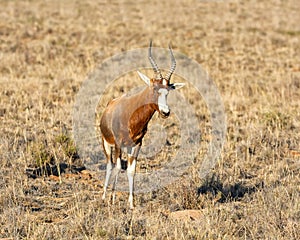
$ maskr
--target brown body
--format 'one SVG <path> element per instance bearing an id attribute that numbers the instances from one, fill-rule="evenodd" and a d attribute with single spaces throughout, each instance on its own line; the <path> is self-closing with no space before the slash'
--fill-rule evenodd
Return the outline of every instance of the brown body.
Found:
<path id="1" fill-rule="evenodd" d="M 140 92 L 132 96 L 128 96 L 124 95 L 118 98 L 111 101 L 107 106 L 102 116 L 100 124 L 100 128 L 102 133 L 102 137 L 110 144 L 119 147 L 132 147 L 136 145 L 141 145 L 143 138 L 147 131 L 147 127 L 148 123 L 157 109 L 157 105 L 153 103 L 152 98 L 151 88 L 149 86 Z"/>

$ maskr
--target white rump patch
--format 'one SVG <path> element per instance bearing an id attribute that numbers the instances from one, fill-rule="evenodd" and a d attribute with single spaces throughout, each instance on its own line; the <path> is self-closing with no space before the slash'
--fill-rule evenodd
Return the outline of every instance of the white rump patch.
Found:
<path id="1" fill-rule="evenodd" d="M 110 156 L 112 152 L 112 149 L 111 149 L 113 145 L 110 144 L 103 138 L 104 147 L 107 154 Z"/>

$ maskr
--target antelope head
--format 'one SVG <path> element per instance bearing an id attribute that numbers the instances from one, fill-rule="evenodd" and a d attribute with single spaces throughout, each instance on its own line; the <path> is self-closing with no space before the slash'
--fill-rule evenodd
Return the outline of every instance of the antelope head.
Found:
<path id="1" fill-rule="evenodd" d="M 163 76 L 154 59 L 153 59 L 151 50 L 152 46 L 152 41 L 150 41 L 148 56 L 150 62 L 152 67 L 155 74 L 155 77 L 151 79 L 143 74 L 141 72 L 137 71 L 140 77 L 149 87 L 151 91 L 151 100 L 149 99 L 154 105 L 155 108 L 163 118 L 167 118 L 170 114 L 170 110 L 167 101 L 167 97 L 170 90 L 178 89 L 184 86 L 184 83 L 170 83 L 171 76 L 174 72 L 176 67 L 176 63 L 174 55 L 169 44 L 169 48 L 171 60 L 171 66 L 169 72 L 164 76 Z"/>

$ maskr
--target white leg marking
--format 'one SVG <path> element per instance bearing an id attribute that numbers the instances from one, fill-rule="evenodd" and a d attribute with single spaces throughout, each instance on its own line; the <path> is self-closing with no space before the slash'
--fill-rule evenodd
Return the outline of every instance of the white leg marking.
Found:
<path id="1" fill-rule="evenodd" d="M 121 159 L 119 158 L 117 158 L 116 168 L 115 179 L 113 185 L 113 190 L 112 188 L 113 192 L 112 202 L 114 205 L 115 201 L 115 191 L 117 183 L 119 172 L 120 174 L 121 168 Z"/>
<path id="2" fill-rule="evenodd" d="M 111 160 L 109 160 L 108 164 L 107 162 L 106 171 L 106 175 L 104 187 L 104 191 L 102 197 L 103 201 L 105 199 L 107 187 L 108 187 L 109 182 L 112 171 L 112 167 L 113 168 Z"/>
<path id="3" fill-rule="evenodd" d="M 134 147 L 129 147 L 127 148 L 128 154 L 129 156 L 133 156 L 133 157 L 137 158 L 137 157 L 139 153 L 140 147 L 142 146 L 138 145 Z"/>
<path id="4" fill-rule="evenodd" d="M 116 168 L 119 170 L 121 170 L 121 159 L 119 158 L 117 158 L 117 163 Z"/>
<path id="5" fill-rule="evenodd" d="M 102 197 L 103 201 L 104 200 L 106 195 L 106 191 L 108 186 L 112 171 L 113 167 L 111 160 L 112 146 L 108 142 L 103 139 L 103 145 L 106 153 L 108 157 L 107 162 L 108 162 L 106 168 L 106 175 L 104 187 L 104 191 Z"/>
<path id="6" fill-rule="evenodd" d="M 129 183 L 129 197 L 128 202 L 129 200 L 130 208 L 132 209 L 134 208 L 133 203 L 133 189 L 134 189 L 133 187 L 135 171 L 136 164 L 136 160 L 134 159 L 132 163 L 133 164 L 128 164 L 127 170 L 127 174 Z"/>

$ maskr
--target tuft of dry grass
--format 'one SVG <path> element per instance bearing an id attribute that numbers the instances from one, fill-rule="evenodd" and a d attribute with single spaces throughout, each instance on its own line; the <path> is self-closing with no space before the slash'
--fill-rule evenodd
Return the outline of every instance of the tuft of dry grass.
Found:
<path id="1" fill-rule="evenodd" d="M 0 238 L 17 239 L 300 239 L 300 133 L 300 82 L 299 1 L 202 1 L 198 0 L 178 1 L 137 1 L 127 0 L 107 2 L 103 1 L 12 1 L 0 0 L 0 167 Z M 170 41 L 174 50 L 181 52 L 198 61 L 214 80 L 222 95 L 227 115 L 227 141 L 218 163 L 206 179 L 198 178 L 196 166 L 203 156 L 209 139 L 210 119 L 204 101 L 194 99 L 195 93 L 190 86 L 182 90 L 187 96 L 187 100 L 194 106 L 196 116 L 200 118 L 199 126 L 203 131 L 202 145 L 194 167 L 177 182 L 157 191 L 136 195 L 136 209 L 129 212 L 127 204 L 127 193 L 118 193 L 116 204 L 101 200 L 103 179 L 99 179 L 97 173 L 86 170 L 78 156 L 72 135 L 72 110 L 76 94 L 89 73 L 106 58 L 123 51 L 147 46 L 151 37 L 158 47 L 167 47 Z M 176 148 L 178 125 L 175 118 L 170 127 L 169 146 L 152 161 L 140 160 L 138 171 L 151 171 L 159 168 L 163 159 Z M 125 86 L 118 86 L 108 89 L 98 108 L 99 115 L 106 101 L 129 90 L 136 79 L 130 73 L 123 78 L 133 79 Z M 174 212 L 182 210 L 200 210 L 201 221 L 173 219 Z"/>

